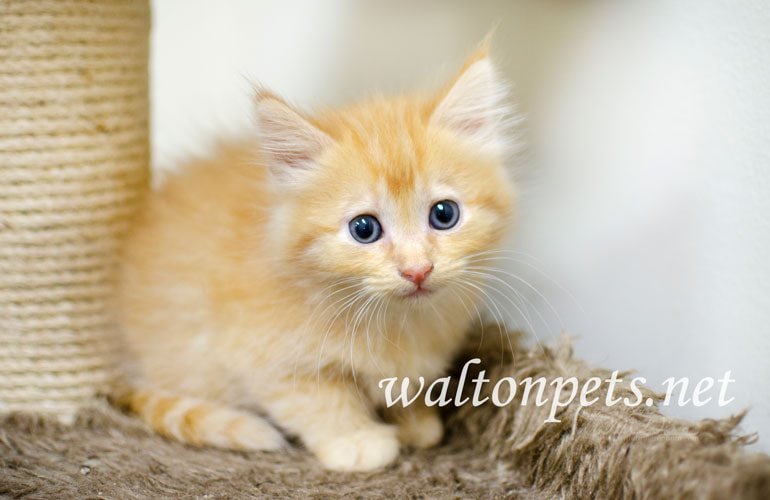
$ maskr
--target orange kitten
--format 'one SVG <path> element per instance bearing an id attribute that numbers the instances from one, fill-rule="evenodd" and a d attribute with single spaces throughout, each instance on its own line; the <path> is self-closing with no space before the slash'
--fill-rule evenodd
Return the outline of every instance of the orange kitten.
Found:
<path id="1" fill-rule="evenodd" d="M 513 208 L 512 186 L 502 163 L 504 154 L 502 86 L 484 48 L 471 59 L 451 84 L 434 97 L 377 98 L 349 108 L 305 116 L 268 92 L 259 92 L 256 101 L 258 140 L 221 148 L 215 157 L 188 165 L 149 198 L 125 247 L 118 304 L 131 390 L 123 399 L 158 432 L 189 443 L 239 449 L 277 449 L 284 443 L 278 428 L 299 438 L 328 469 L 367 471 L 395 460 L 401 444 L 422 447 L 438 444 L 443 427 L 435 408 L 413 406 L 376 412 L 385 402 L 377 381 L 386 377 L 425 377 L 429 382 L 443 374 L 461 346 L 481 291 L 466 284 L 464 272 L 477 253 L 494 248 L 508 231 Z"/>

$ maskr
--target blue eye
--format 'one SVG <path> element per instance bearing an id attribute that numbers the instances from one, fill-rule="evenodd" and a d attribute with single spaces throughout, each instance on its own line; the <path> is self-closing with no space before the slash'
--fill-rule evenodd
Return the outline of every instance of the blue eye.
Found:
<path id="1" fill-rule="evenodd" d="M 354 239 L 361 243 L 366 244 L 373 243 L 381 237 L 382 231 L 380 223 L 374 216 L 365 214 L 354 217 L 349 223 L 349 230 Z"/>
<path id="2" fill-rule="evenodd" d="M 455 226 L 458 222 L 460 213 L 458 205 L 454 201 L 448 200 L 443 200 L 434 204 L 430 211 L 429 222 L 432 227 L 439 230 L 446 230 Z"/>

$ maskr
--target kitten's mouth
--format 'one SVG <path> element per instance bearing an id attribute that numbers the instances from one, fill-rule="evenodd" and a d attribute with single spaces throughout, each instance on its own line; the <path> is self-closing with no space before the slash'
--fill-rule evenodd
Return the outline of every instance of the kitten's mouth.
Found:
<path id="1" fill-rule="evenodd" d="M 419 297 L 428 295 L 433 292 L 432 291 L 426 288 L 420 287 L 422 286 L 417 286 L 414 290 L 405 295 L 407 297 Z"/>

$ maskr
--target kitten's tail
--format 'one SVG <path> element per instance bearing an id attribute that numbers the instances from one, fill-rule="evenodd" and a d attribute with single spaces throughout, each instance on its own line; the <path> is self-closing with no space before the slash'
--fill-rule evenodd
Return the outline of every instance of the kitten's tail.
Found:
<path id="1" fill-rule="evenodd" d="M 157 392 L 136 390 L 126 390 L 114 399 L 116 403 L 129 408 L 160 434 L 187 443 L 239 450 L 274 450 L 283 447 L 285 442 L 280 432 L 264 419 L 255 414 L 206 402 L 192 398 L 172 397 Z"/>

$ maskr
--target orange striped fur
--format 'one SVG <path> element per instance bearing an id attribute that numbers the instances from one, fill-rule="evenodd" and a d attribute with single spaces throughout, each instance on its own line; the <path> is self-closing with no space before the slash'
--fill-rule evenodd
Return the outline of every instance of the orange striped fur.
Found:
<path id="1" fill-rule="evenodd" d="M 132 391 L 120 397 L 118 404 L 128 407 L 140 416 L 161 435 L 196 445 L 205 445 L 244 450 L 272 450 L 281 448 L 285 442 L 280 432 L 264 419 L 253 413 L 208 403 L 197 399 L 180 397 L 140 391 Z"/>

